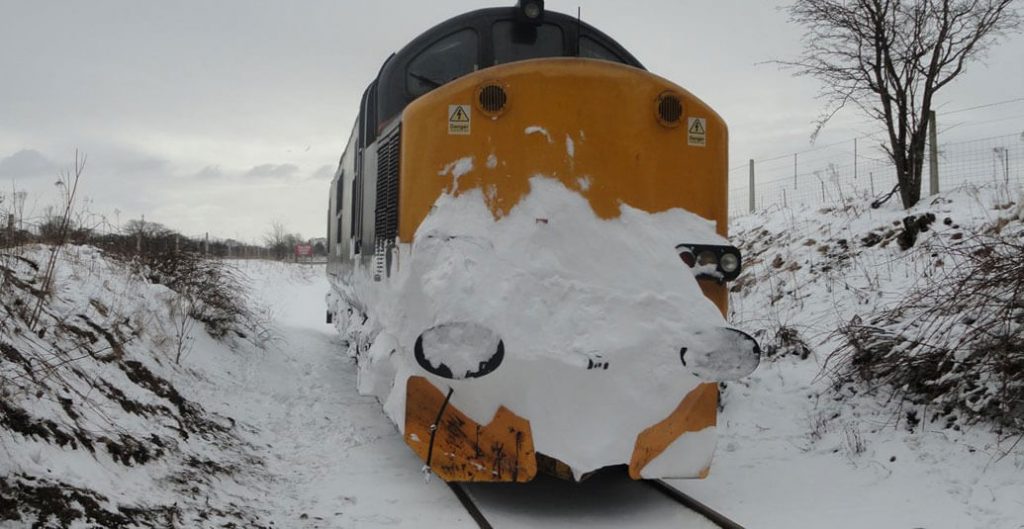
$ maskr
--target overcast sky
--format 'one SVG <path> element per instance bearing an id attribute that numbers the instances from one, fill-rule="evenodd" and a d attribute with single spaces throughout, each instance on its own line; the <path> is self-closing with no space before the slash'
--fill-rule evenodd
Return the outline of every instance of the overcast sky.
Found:
<path id="1" fill-rule="evenodd" d="M 365 2 L 335 0 L 287 1 L 174 1 L 105 0 L 78 2 L 0 0 L 0 193 L 9 197 L 12 189 L 28 190 L 27 213 L 39 215 L 56 200 L 55 176 L 72 162 L 76 147 L 89 156 L 81 189 L 91 211 L 120 222 L 141 216 L 188 233 L 257 241 L 275 220 L 308 237 L 324 235 L 328 185 L 356 114 L 360 94 L 388 55 L 427 28 L 451 16 L 480 7 L 511 5 L 512 1 L 413 0 Z M 618 40 L 651 70 L 682 85 L 717 109 L 730 126 L 732 164 L 808 149 L 812 123 L 819 111 L 814 79 L 796 79 L 766 61 L 798 54 L 800 29 L 788 24 L 778 2 L 767 0 L 673 0 L 641 2 L 548 0 L 546 8 L 573 14 L 581 4 L 583 18 Z M 1006 40 L 938 97 L 940 129 L 946 141 L 1024 132 L 1024 101 L 944 117 L 942 112 L 1024 97 L 1024 38 L 1018 35 Z M 826 144 L 872 133 L 874 125 L 852 111 L 839 116 L 817 143 Z"/>

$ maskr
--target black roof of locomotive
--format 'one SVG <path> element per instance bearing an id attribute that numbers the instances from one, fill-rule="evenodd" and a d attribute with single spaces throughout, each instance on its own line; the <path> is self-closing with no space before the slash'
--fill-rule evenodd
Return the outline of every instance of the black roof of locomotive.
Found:
<path id="1" fill-rule="evenodd" d="M 451 18 L 429 29 L 414 39 L 387 60 L 382 67 L 377 78 L 367 91 L 376 89 L 376 117 L 374 125 L 386 123 L 399 114 L 411 102 L 419 96 L 408 93 L 406 81 L 408 64 L 432 44 L 463 29 L 473 28 L 479 37 L 478 63 L 482 68 L 494 64 L 494 48 L 491 34 L 493 25 L 500 21 L 517 21 L 517 8 L 510 7 L 480 9 Z M 596 28 L 574 17 L 546 10 L 543 16 L 543 24 L 555 24 L 561 28 L 564 41 L 562 53 L 556 56 L 577 56 L 579 36 L 583 35 L 598 42 L 616 55 L 621 63 L 643 69 L 643 65 L 619 43 Z M 366 132 L 376 136 L 375 126 L 371 126 Z M 370 142 L 373 138 L 365 138 L 366 143 Z"/>

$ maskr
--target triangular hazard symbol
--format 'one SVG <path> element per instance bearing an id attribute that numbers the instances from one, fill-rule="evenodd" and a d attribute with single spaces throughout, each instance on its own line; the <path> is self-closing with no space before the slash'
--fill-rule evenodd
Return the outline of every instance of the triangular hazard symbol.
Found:
<path id="1" fill-rule="evenodd" d="M 691 125 L 689 129 L 689 133 L 699 135 L 705 134 L 705 130 L 700 119 L 695 119 Z"/>
<path id="2" fill-rule="evenodd" d="M 455 110 L 452 114 L 450 118 L 450 122 L 469 122 L 470 118 L 462 106 L 457 106 Z"/>

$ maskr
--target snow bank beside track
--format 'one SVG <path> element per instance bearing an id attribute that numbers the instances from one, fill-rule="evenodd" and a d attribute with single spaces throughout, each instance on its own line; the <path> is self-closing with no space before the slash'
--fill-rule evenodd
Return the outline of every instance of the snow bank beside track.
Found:
<path id="1" fill-rule="evenodd" d="M 114 528 L 139 527 L 198 526 L 229 523 L 261 528 L 260 516 L 233 499 L 231 490 L 242 490 L 242 475 L 263 464 L 231 417 L 205 407 L 198 386 L 211 355 L 238 355 L 227 343 L 212 340 L 199 324 L 183 333 L 181 325 L 190 315 L 180 310 L 180 294 L 90 246 L 68 246 L 60 249 L 51 293 L 42 293 L 39 275 L 54 248 L 39 246 L 1 251 L 0 301 L 0 461 L 0 519 L 41 527 L 97 526 Z M 183 352 L 180 366 L 174 359 Z"/>
<path id="2" fill-rule="evenodd" d="M 751 527 L 772 528 L 810 527 L 857 528 L 866 527 L 1017 528 L 1024 517 L 1024 455 L 1016 437 L 1008 437 L 991 423 L 977 423 L 930 401 L 903 400 L 900 388 L 835 376 L 839 358 L 829 358 L 846 343 L 839 330 L 858 318 L 866 324 L 904 301 L 914 290 L 930 287 L 963 263 L 946 249 L 961 242 L 976 241 L 997 233 L 1016 238 L 1022 231 L 1020 198 L 1013 189 L 967 187 L 925 199 L 908 212 L 893 204 L 871 210 L 868 199 L 854 200 L 836 208 L 768 211 L 735 219 L 731 238 L 744 252 L 745 272 L 734 284 L 730 300 L 733 321 L 756 333 L 765 351 L 765 361 L 749 379 L 728 383 L 723 393 L 718 456 L 710 477 L 702 482 L 672 482 L 676 486 Z M 924 306 L 889 324 L 900 325 L 930 310 Z M 918 227 L 932 215 L 934 220 L 914 232 L 911 247 L 907 224 Z"/>

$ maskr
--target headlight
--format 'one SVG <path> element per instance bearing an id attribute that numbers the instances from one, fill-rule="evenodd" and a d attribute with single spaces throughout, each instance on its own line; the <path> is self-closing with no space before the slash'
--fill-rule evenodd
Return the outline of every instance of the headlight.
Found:
<path id="1" fill-rule="evenodd" d="M 676 246 L 676 250 L 682 261 L 693 270 L 694 274 L 700 279 L 711 279 L 720 282 L 733 280 L 740 274 L 742 261 L 739 250 L 732 246 L 718 245 L 688 244 L 684 243 Z"/>
<path id="2" fill-rule="evenodd" d="M 738 271 L 740 264 L 739 255 L 729 252 L 723 254 L 720 260 L 720 266 L 723 272 L 727 274 L 732 274 Z"/>
<path id="3" fill-rule="evenodd" d="M 697 256 L 697 264 L 700 266 L 718 266 L 718 257 L 714 251 L 708 249 L 700 252 Z"/>

